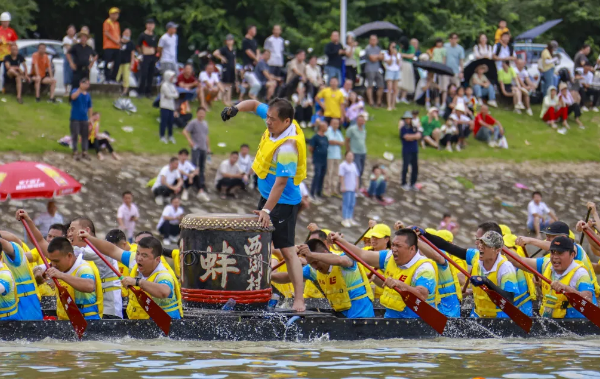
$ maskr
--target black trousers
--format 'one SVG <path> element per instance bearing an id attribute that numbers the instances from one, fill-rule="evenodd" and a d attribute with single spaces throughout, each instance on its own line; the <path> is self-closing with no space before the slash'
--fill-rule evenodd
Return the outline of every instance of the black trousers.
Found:
<path id="1" fill-rule="evenodd" d="M 313 114 L 313 110 L 312 106 L 309 106 L 304 108 L 299 105 L 297 105 L 295 109 L 295 119 L 299 122 L 305 122 L 310 123 Z"/>
<path id="2" fill-rule="evenodd" d="M 205 166 L 207 155 L 206 150 L 196 149 L 192 149 L 192 162 L 199 170 L 199 174 L 197 177 L 199 181 L 199 189 L 206 190 L 205 183 Z"/>
<path id="3" fill-rule="evenodd" d="M 110 140 L 104 139 L 100 139 L 96 138 L 93 143 L 91 143 L 92 149 L 93 147 L 96 151 L 97 154 L 100 150 L 102 145 L 105 145 L 108 151 L 112 154 L 114 150 L 113 150 L 112 146 L 109 141 Z"/>
<path id="4" fill-rule="evenodd" d="M 411 167 L 411 171 L 410 184 L 415 185 L 417 181 L 418 173 L 418 152 L 403 152 L 402 182 L 402 186 L 407 184 L 407 175 L 409 166 Z"/>
<path id="5" fill-rule="evenodd" d="M 152 95 L 152 87 L 153 83 L 154 73 L 156 62 L 156 57 L 153 55 L 144 55 L 141 63 L 140 70 L 140 84 L 138 89 L 138 93 L 142 95 Z"/>
<path id="6" fill-rule="evenodd" d="M 199 190 L 201 189 L 199 176 L 197 175 L 192 178 L 192 182 L 190 184 L 189 178 L 184 180 L 184 188 L 187 189 L 191 187 L 195 187 L 198 191 Z"/>
<path id="7" fill-rule="evenodd" d="M 178 236 L 180 233 L 180 229 L 179 224 L 175 224 L 175 225 L 172 224 L 168 221 L 164 221 L 160 228 L 159 227 L 159 231 L 164 238 L 173 237 Z"/>
<path id="8" fill-rule="evenodd" d="M 116 77 L 120 63 L 120 49 L 105 49 L 103 55 L 104 60 L 105 64 L 104 70 L 105 80 L 109 81 L 115 81 Z M 111 68 L 109 68 L 109 63 L 112 62 L 113 64 Z"/>
<path id="9" fill-rule="evenodd" d="M 572 105 L 568 106 L 568 114 L 574 113 L 575 118 L 580 118 L 581 114 L 580 104 L 574 103 Z"/>
<path id="10" fill-rule="evenodd" d="M 72 86 L 73 90 L 79 87 L 79 83 L 81 79 L 85 78 L 89 79 L 90 73 L 88 67 L 84 67 L 86 68 L 77 68 L 77 69 L 73 71 Z"/>
<path id="11" fill-rule="evenodd" d="M 346 66 L 345 69 L 346 69 L 345 74 L 346 79 L 351 79 L 354 87 L 354 86 L 356 82 L 357 72 L 357 68 L 352 66 Z M 340 86 L 343 86 L 344 84 L 345 83 L 340 83 Z"/>
<path id="12" fill-rule="evenodd" d="M 587 103 L 591 103 L 591 106 L 597 106 L 600 95 L 600 91 L 595 89 L 582 87 L 579 92 L 580 92 L 581 97 L 581 101 L 580 105 L 585 107 Z"/>
<path id="13" fill-rule="evenodd" d="M 242 188 L 240 189 L 245 189 L 245 185 L 242 179 L 238 178 L 222 178 L 217 182 L 216 187 L 220 192 L 223 187 L 226 189 L 226 193 L 229 193 L 230 190 L 236 186 Z"/>

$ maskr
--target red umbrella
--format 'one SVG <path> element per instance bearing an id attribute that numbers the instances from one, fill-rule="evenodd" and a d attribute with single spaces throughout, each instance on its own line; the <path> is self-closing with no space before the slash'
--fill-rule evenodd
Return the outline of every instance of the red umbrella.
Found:
<path id="1" fill-rule="evenodd" d="M 77 193 L 81 188 L 81 184 L 64 172 L 52 166 L 42 163 L 26 161 L 19 161 L 0 166 L 0 201 L 4 201 L 9 198 L 22 200 L 26 199 L 41 198 L 50 198 Z"/>

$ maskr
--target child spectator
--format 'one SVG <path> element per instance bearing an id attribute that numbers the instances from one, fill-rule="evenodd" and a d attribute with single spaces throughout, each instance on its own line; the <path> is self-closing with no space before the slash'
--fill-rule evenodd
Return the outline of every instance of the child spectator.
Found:
<path id="1" fill-rule="evenodd" d="M 135 230 L 136 223 L 140 217 L 138 208 L 133 202 L 133 194 L 129 191 L 125 191 L 122 196 L 123 203 L 118 209 L 117 216 L 119 228 L 125 232 L 127 239 L 129 243 L 133 243 L 133 238 Z"/>
<path id="2" fill-rule="evenodd" d="M 111 140 L 110 136 L 107 132 L 101 133 L 99 129 L 100 127 L 100 112 L 94 112 L 90 120 L 89 129 L 89 144 L 96 150 L 97 156 L 100 161 L 104 161 L 104 157 L 101 151 L 102 147 L 106 148 L 115 160 L 120 160 L 120 158 L 114 151 L 111 144 Z"/>
<path id="3" fill-rule="evenodd" d="M 458 231 L 459 227 L 459 225 L 453 217 L 452 219 L 452 215 L 448 213 L 447 213 L 443 215 L 443 219 L 441 221 L 438 229 L 443 230 L 447 230 L 454 234 Z"/>
<path id="4" fill-rule="evenodd" d="M 440 130 L 440 134 L 442 137 L 439 143 L 439 147 L 440 149 L 445 146 L 447 151 L 452 152 L 452 145 L 458 146 L 458 141 L 459 133 L 458 128 L 453 120 L 449 118 L 444 125 L 443 124 Z M 460 148 L 457 150 L 460 151 Z"/>
<path id="5" fill-rule="evenodd" d="M 343 198 L 342 207 L 342 225 L 347 228 L 358 224 L 353 218 L 354 209 L 356 201 L 356 192 L 359 188 L 359 172 L 354 160 L 354 154 L 350 151 L 348 151 L 345 156 L 345 160 L 340 164 L 339 168 L 340 186 Z"/>
<path id="6" fill-rule="evenodd" d="M 379 201 L 384 202 L 383 196 L 386 190 L 387 184 L 385 172 L 383 168 L 378 165 L 375 165 L 372 170 L 372 174 L 370 176 L 370 183 L 368 191 L 368 197 L 375 197 Z"/>
<path id="7" fill-rule="evenodd" d="M 346 117 L 345 121 L 343 124 L 345 128 L 347 128 L 356 122 L 358 115 L 364 112 L 364 101 L 356 92 L 352 91 L 349 95 L 348 98 L 345 111 Z"/>
<path id="8" fill-rule="evenodd" d="M 509 33 L 509 28 L 507 28 L 507 24 L 505 20 L 500 20 L 498 26 L 498 28 L 495 33 L 495 44 L 497 44 L 500 42 L 501 38 L 504 33 Z"/>
<path id="9" fill-rule="evenodd" d="M 123 86 L 122 96 L 127 95 L 129 88 L 130 69 L 132 63 L 135 59 L 135 55 L 134 53 L 135 47 L 131 40 L 131 30 L 127 28 L 123 32 L 121 40 L 120 57 L 120 64 L 116 78 L 117 83 L 122 80 L 122 88 Z"/>
<path id="10" fill-rule="evenodd" d="M 174 83 L 176 78 L 174 71 L 168 70 L 163 75 L 163 83 L 161 84 L 160 95 L 160 141 L 166 144 L 170 142 L 174 144 L 177 143 L 173 136 L 174 112 L 176 108 L 175 105 L 175 100 L 180 96 Z M 168 141 L 165 136 L 165 132 L 168 132 Z"/>
<path id="11" fill-rule="evenodd" d="M 82 158 L 87 160 L 91 160 L 88 154 L 89 121 L 92 114 L 92 102 L 90 94 L 86 91 L 89 89 L 89 78 L 82 78 L 78 84 L 78 88 L 73 89 L 70 96 L 71 102 L 70 127 L 71 137 L 71 141 L 73 152 L 73 157 L 77 162 Z M 78 141 L 81 136 L 81 143 L 82 157 L 78 153 Z"/>

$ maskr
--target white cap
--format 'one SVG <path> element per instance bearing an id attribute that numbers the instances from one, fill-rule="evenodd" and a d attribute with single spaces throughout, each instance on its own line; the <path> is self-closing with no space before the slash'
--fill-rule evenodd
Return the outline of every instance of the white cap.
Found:
<path id="1" fill-rule="evenodd" d="M 460 111 L 464 113 L 466 113 L 466 110 L 464 104 L 461 103 L 459 104 L 455 107 L 455 111 Z"/>
<path id="2" fill-rule="evenodd" d="M 9 12 L 3 12 L 0 16 L 0 22 L 11 21 L 11 16 Z"/>

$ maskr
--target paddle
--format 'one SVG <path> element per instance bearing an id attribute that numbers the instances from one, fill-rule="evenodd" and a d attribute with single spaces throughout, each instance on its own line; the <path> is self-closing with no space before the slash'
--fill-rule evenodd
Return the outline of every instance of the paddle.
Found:
<path id="1" fill-rule="evenodd" d="M 600 309 L 597 307 L 590 301 L 584 298 L 580 295 L 576 293 L 563 292 L 561 293 L 566 296 L 571 306 L 577 310 L 596 325 L 600 328 Z M 502 251 L 524 267 L 530 272 L 548 284 L 549 285 L 553 284 L 550 280 L 536 270 L 531 267 L 526 263 L 516 254 L 505 247 L 504 246 Z"/>
<path id="2" fill-rule="evenodd" d="M 402 297 L 403 300 L 407 307 L 414 311 L 420 318 L 440 334 L 442 334 L 445 328 L 447 321 L 447 317 L 426 302 L 420 299 L 410 292 L 404 291 L 394 288 Z M 385 281 L 386 278 L 344 246 L 337 244 L 345 253 L 361 264 L 373 274 L 377 276 L 380 280 Z"/>
<path id="3" fill-rule="evenodd" d="M 588 208 L 587 214 L 585 220 L 586 225 L 588 223 L 592 208 Z M 581 233 L 579 244 L 580 246 L 583 242 L 584 238 L 584 233 Z"/>
<path id="4" fill-rule="evenodd" d="M 600 240 L 596 237 L 594 233 L 593 233 L 589 230 L 585 228 L 584 227 L 583 231 L 589 238 L 593 240 L 596 244 L 600 246 Z"/>
<path id="5" fill-rule="evenodd" d="M 485 284 L 480 286 L 486 293 L 492 302 L 505 313 L 520 327 L 529 334 L 532 324 L 532 319 L 527 316 L 509 301 L 497 292 L 489 288 Z M 431 247 L 439 254 L 445 258 L 447 262 L 453 265 L 469 279 L 472 278 L 470 274 L 440 250 L 432 243 L 428 239 L 421 235 L 418 235 L 420 239 Z"/>
<path id="6" fill-rule="evenodd" d="M 370 227 L 366 229 L 362 235 L 358 238 L 354 244 L 355 245 L 357 245 L 364 237 L 368 232 L 370 229 L 371 231 L 371 227 Z"/>
<path id="7" fill-rule="evenodd" d="M 139 303 L 160 329 L 168 336 L 170 331 L 171 317 L 149 296 L 143 291 L 132 286 L 128 286 L 128 289 L 134 293 Z M 119 278 L 119 281 L 123 279 L 122 274 L 110 264 L 102 254 L 98 250 L 87 238 L 83 238 L 84 241 Z"/>
<path id="8" fill-rule="evenodd" d="M 60 300 L 79 339 L 81 339 L 87 327 L 87 322 L 66 288 L 60 285 L 56 278 L 52 278 L 59 293 Z M 24 218 L 20 219 L 30 239 L 33 243 L 44 263 L 48 270 L 50 266 L 45 255 L 34 237 L 30 228 Z"/>

